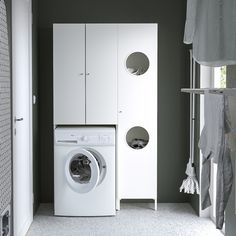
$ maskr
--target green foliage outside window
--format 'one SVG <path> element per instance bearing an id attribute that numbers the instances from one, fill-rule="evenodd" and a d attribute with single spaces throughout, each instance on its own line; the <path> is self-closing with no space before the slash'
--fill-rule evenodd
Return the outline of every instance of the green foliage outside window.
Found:
<path id="1" fill-rule="evenodd" d="M 226 88 L 226 66 L 224 66 L 220 68 L 220 84 L 221 88 Z"/>

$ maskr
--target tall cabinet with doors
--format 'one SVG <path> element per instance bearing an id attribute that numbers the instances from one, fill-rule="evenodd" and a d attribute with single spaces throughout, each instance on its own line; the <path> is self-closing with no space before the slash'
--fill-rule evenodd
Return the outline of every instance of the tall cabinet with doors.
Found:
<path id="1" fill-rule="evenodd" d="M 118 27 L 119 34 L 118 47 L 118 151 L 118 184 L 117 205 L 119 209 L 120 199 L 153 199 L 155 210 L 157 206 L 157 24 L 120 24 Z"/>
<path id="2" fill-rule="evenodd" d="M 117 137 L 117 194 L 116 198 L 117 208 L 120 209 L 120 199 L 153 199 L 156 207 L 157 197 L 157 24 L 54 24 L 54 46 L 54 125 L 116 125 Z"/>

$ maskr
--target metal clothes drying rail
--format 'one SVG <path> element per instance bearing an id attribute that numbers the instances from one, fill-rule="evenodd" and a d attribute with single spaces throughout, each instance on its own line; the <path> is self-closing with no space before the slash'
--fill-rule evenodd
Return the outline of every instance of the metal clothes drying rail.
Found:
<path id="1" fill-rule="evenodd" d="M 219 94 L 223 94 L 229 96 L 236 96 L 236 88 L 222 88 L 218 89 L 214 88 L 205 88 L 201 89 L 199 88 L 197 89 L 183 88 L 182 87 L 181 92 L 193 94 L 203 94 L 206 92 L 204 91 L 209 91 L 209 93 Z"/>

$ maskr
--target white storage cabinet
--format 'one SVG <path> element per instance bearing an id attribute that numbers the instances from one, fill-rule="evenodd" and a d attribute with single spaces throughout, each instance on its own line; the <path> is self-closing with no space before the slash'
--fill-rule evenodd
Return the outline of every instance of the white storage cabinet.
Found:
<path id="1" fill-rule="evenodd" d="M 113 24 L 54 24 L 53 31 L 54 85 L 54 125 L 68 125 L 91 124 L 117 124 L 117 25 Z"/>
<path id="2" fill-rule="evenodd" d="M 157 24 L 54 24 L 54 125 L 104 124 L 117 124 L 117 130 L 117 210 L 121 199 L 153 199 L 156 210 L 157 196 Z"/>
<path id="3" fill-rule="evenodd" d="M 121 199 L 153 199 L 156 207 L 157 197 L 157 24 L 120 24 L 118 27 L 119 42 L 118 49 L 118 137 L 118 190 L 117 207 L 119 210 L 119 203 Z"/>

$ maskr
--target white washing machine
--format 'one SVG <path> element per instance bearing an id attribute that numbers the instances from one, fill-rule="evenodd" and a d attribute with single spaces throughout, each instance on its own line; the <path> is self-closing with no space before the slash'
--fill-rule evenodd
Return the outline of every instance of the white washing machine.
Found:
<path id="1" fill-rule="evenodd" d="M 98 216 L 115 215 L 116 212 L 115 207 L 115 129 L 111 127 L 73 127 L 69 128 L 61 127 L 57 127 L 55 131 L 54 162 L 54 205 L 55 215 L 68 216 Z"/>

